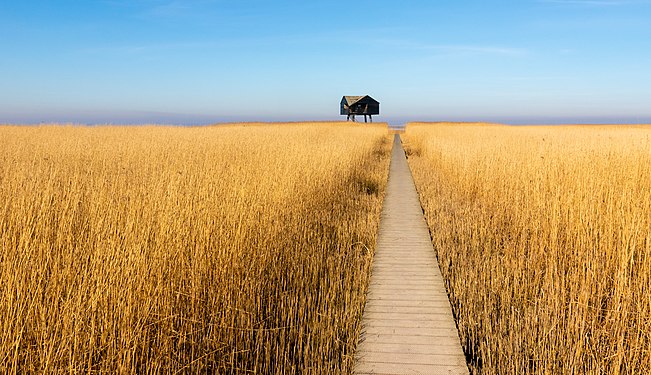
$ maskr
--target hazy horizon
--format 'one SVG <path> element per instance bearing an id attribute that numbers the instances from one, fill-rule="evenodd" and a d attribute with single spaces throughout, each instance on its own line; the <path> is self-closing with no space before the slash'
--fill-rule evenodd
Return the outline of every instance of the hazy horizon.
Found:
<path id="1" fill-rule="evenodd" d="M 113 113 L 107 112 L 105 113 L 78 113 L 74 115 L 59 114 L 52 116 L 39 116 L 35 114 L 28 114 L 11 118 L 7 121 L 1 120 L 0 125 L 29 125 L 52 124 L 99 125 L 162 125 L 195 126 L 229 123 L 250 122 L 309 122 L 332 121 L 345 121 L 345 116 L 316 117 L 294 116 L 220 116 L 167 113 L 143 112 Z M 411 122 L 479 122 L 496 123 L 510 125 L 551 125 L 574 124 L 651 124 L 651 116 L 597 116 L 569 117 L 485 116 L 451 116 L 447 117 L 427 116 L 384 116 L 380 115 L 374 117 L 373 121 L 379 123 L 386 123 L 394 127 L 399 127 Z M 363 122 L 361 115 L 356 121 Z"/>

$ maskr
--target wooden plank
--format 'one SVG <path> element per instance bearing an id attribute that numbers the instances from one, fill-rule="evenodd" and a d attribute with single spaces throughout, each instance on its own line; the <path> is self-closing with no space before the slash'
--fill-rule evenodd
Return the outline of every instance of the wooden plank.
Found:
<path id="1" fill-rule="evenodd" d="M 446 340 L 443 338 L 451 338 L 455 333 L 450 331 L 452 330 L 438 329 L 429 335 L 408 335 L 386 334 L 381 334 L 377 333 L 368 335 L 363 341 L 359 343 L 358 353 L 356 353 L 357 358 L 361 359 L 364 353 L 368 351 L 373 351 L 373 346 L 377 343 L 402 345 L 402 352 L 407 352 L 409 347 L 418 346 L 428 347 L 430 352 L 442 345 L 432 344 L 441 341 L 453 341 L 451 340 Z M 444 346 L 453 346 L 452 344 Z"/>
<path id="2" fill-rule="evenodd" d="M 419 354 L 429 354 L 431 346 L 429 345 L 414 345 L 407 347 L 400 344 L 392 343 L 382 343 L 378 342 L 373 345 L 373 350 L 378 353 L 391 353 L 412 354 L 410 353 Z M 453 345 L 440 345 L 437 349 L 438 354 L 447 355 L 458 355 L 458 348 Z"/>
<path id="3" fill-rule="evenodd" d="M 385 375 L 401 375 L 405 374 L 412 375 L 420 374 L 439 375 L 465 375 L 469 373 L 466 367 L 465 371 L 460 365 L 436 365 L 426 364 L 428 365 L 412 364 L 408 365 L 382 362 L 365 362 L 355 366 L 354 373 L 362 375 L 362 374 Z"/>
<path id="4" fill-rule="evenodd" d="M 354 374 L 469 374 L 447 295 L 409 168 L 398 135 L 395 136 L 389 176 L 365 309 L 363 315 L 362 330 L 355 357 Z"/>
<path id="5" fill-rule="evenodd" d="M 447 307 L 448 307 L 446 301 L 441 301 L 437 304 L 417 305 L 413 303 L 411 304 L 386 304 L 382 305 L 376 304 L 370 304 L 366 306 L 366 310 L 370 313 L 379 313 L 383 314 L 390 313 L 408 313 L 427 314 L 432 312 L 439 312 L 446 315 L 448 314 Z"/>
<path id="6" fill-rule="evenodd" d="M 434 301 L 420 300 L 375 300 L 367 301 L 366 308 L 370 311 L 378 310 L 385 308 L 394 308 L 396 309 L 404 306 L 418 308 L 434 308 L 441 307 L 446 308 L 448 307 L 448 303 L 447 299 L 443 299 Z"/>
<path id="7" fill-rule="evenodd" d="M 436 354 L 420 352 L 421 353 L 398 353 L 394 352 L 390 353 L 378 352 L 367 352 L 364 358 L 370 361 L 387 363 L 406 364 L 455 365 L 460 365 L 465 367 L 466 365 L 464 356 L 460 356 L 455 353 L 446 353 Z"/>
<path id="8" fill-rule="evenodd" d="M 452 328 L 456 329 L 456 325 L 449 325 L 446 327 L 441 325 L 441 321 L 433 320 L 424 321 L 420 321 L 412 319 L 391 319 L 393 320 L 385 319 L 375 319 L 371 321 L 368 321 L 362 325 L 365 329 L 370 328 L 388 327 L 391 328 L 403 327 L 410 328 L 435 329 L 441 328 L 442 329 L 448 329 Z M 454 323 L 453 321 L 450 322 Z"/>

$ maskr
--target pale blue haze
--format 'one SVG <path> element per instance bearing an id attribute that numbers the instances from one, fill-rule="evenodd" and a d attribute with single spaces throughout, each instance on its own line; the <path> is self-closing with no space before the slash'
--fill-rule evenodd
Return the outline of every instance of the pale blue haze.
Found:
<path id="1" fill-rule="evenodd" d="M 602 122 L 651 122 L 651 1 L 581 0 L 463 1 L 369 1 L 170 0 L 4 1 L 0 5 L 0 123 L 72 122 L 77 123 L 162 123 L 195 124 L 226 121 L 340 119 L 337 106 L 342 95 L 370 94 L 381 102 L 381 120 L 398 123 L 410 120 L 480 120 L 513 123 Z"/>

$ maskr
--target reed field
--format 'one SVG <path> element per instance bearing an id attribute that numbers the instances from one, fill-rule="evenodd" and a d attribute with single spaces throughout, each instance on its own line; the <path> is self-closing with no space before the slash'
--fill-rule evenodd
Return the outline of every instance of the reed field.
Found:
<path id="1" fill-rule="evenodd" d="M 471 371 L 477 374 L 651 374 L 651 126 L 541 126 L 519 127 L 479 124 L 414 124 L 407 125 L 405 139 L 410 164 L 426 215 Z"/>
<path id="2" fill-rule="evenodd" d="M 325 374 L 350 372 L 358 334 L 388 167 L 391 144 L 386 125 L 358 125 L 326 123 L 258 124 L 190 128 L 150 126 L 146 127 L 2 126 L 0 134 L 0 373 L 286 373 Z"/>

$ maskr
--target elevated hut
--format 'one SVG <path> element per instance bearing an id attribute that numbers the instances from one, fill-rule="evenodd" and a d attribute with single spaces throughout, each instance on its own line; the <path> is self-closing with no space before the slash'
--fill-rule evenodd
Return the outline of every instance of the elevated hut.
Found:
<path id="1" fill-rule="evenodd" d="M 379 102 L 367 95 L 362 96 L 343 96 L 340 105 L 340 115 L 347 115 L 347 120 L 355 122 L 355 115 L 364 115 L 364 119 L 367 123 L 367 115 L 372 123 L 372 115 L 379 115 Z"/>

